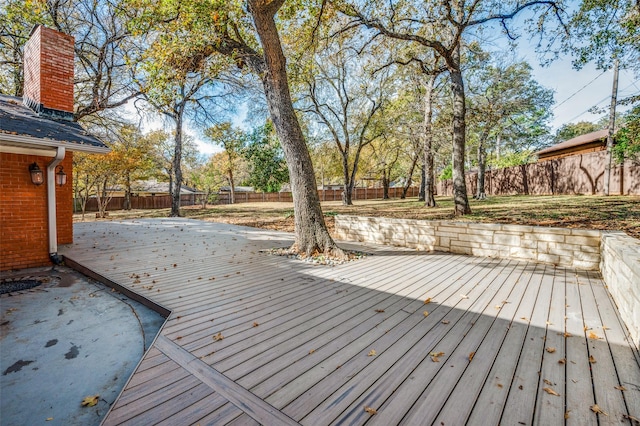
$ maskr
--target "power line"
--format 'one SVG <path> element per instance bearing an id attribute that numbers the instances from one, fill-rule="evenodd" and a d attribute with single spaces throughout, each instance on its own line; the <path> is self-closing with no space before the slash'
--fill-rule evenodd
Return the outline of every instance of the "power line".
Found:
<path id="1" fill-rule="evenodd" d="M 552 111 L 554 111 L 559 107 L 568 101 L 572 98 L 590 85 L 594 82 L 600 77 L 607 72 L 606 71 L 606 70 L 600 74 L 593 79 L 575 92 L 567 98 L 553 108 L 552 107 Z"/>
<path id="2" fill-rule="evenodd" d="M 610 96 L 606 96 L 595 104 L 571 119 L 567 122 L 571 122 L 576 119 L 587 113 L 591 110 L 598 107 L 601 104 L 606 101 L 610 99 Z M 621 90 L 620 91 L 620 92 L 624 92 L 624 91 L 632 86 L 636 86 L 635 85 L 640 79 L 638 79 L 627 86 Z"/>

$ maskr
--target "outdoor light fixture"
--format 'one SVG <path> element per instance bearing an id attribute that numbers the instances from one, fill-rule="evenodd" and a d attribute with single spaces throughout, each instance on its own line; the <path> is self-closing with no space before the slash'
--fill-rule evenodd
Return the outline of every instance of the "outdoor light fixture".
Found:
<path id="1" fill-rule="evenodd" d="M 67 180 L 67 176 L 65 172 L 63 170 L 63 166 L 58 166 L 58 170 L 55 176 L 55 180 L 57 185 L 61 186 L 65 185 Z"/>
<path id="2" fill-rule="evenodd" d="M 38 167 L 37 163 L 34 162 L 29 166 L 29 170 L 31 178 L 32 183 L 37 186 L 41 185 L 44 182 L 44 178 L 42 170 Z"/>

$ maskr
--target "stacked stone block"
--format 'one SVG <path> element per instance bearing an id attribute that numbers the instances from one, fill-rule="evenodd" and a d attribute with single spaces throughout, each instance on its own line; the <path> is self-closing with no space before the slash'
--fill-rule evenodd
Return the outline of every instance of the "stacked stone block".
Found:
<path id="1" fill-rule="evenodd" d="M 439 251 L 478 256 L 524 260 L 563 266 L 568 266 L 586 270 L 595 270 L 599 269 L 601 231 L 530 226 L 441 221 L 425 221 L 417 220 L 345 216 L 339 215 L 335 223 L 337 237 L 343 239 L 413 248 L 418 250 Z"/>

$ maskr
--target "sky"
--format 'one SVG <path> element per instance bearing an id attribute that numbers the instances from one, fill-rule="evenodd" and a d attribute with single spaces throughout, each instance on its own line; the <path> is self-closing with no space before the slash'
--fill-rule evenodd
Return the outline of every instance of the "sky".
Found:
<path id="1" fill-rule="evenodd" d="M 566 56 L 554 61 L 548 66 L 541 66 L 532 46 L 526 41 L 521 41 L 516 52 L 517 57 L 528 62 L 532 67 L 533 76 L 542 86 L 553 90 L 555 103 L 552 108 L 553 116 L 550 122 L 552 134 L 564 124 L 582 121 L 596 122 L 604 116 L 608 116 L 613 82 L 613 70 L 604 71 L 596 69 L 595 64 L 588 64 L 579 71 L 572 68 L 571 57 Z M 640 92 L 640 81 L 631 71 L 622 69 L 619 71 L 618 100 Z M 220 147 L 205 141 L 197 129 L 187 123 L 185 132 L 194 137 L 201 154 L 208 156 L 214 153 L 222 151 Z M 245 121 L 248 106 L 242 105 L 238 108 L 238 112 L 231 120 L 236 127 L 247 128 Z M 161 120 L 152 118 L 143 123 L 143 132 L 162 128 L 163 124 Z M 606 111 L 595 115 L 588 111 L 595 106 Z M 624 111 L 630 107 L 618 107 L 618 112 Z"/>
<path id="2" fill-rule="evenodd" d="M 526 58 L 532 67 L 534 77 L 542 86 L 554 90 L 555 104 L 552 108 L 554 116 L 551 121 L 552 133 L 564 124 L 582 121 L 596 122 L 604 115 L 608 116 L 611 99 L 613 80 L 613 70 L 603 71 L 597 70 L 593 64 L 589 64 L 579 71 L 573 69 L 570 57 L 557 60 L 547 67 L 541 67 L 535 59 Z M 619 73 L 618 92 L 618 100 L 640 93 L 640 82 L 631 71 L 622 69 Z M 588 111 L 594 106 L 606 109 L 605 113 L 593 114 Z M 629 108 L 620 106 L 617 110 L 623 111 Z"/>

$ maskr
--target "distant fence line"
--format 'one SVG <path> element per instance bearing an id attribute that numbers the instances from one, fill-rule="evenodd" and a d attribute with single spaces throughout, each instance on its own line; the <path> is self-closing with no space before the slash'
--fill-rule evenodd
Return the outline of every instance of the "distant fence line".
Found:
<path id="1" fill-rule="evenodd" d="M 248 192 L 235 192 L 235 204 L 255 202 L 293 202 L 292 192 L 263 193 Z M 171 197 L 167 195 L 157 195 L 153 196 L 134 196 L 130 197 L 132 209 L 162 209 L 171 207 Z M 383 199 L 383 188 L 354 188 L 352 200 Z M 321 201 L 340 201 L 342 197 L 342 189 L 317 190 Z M 201 204 L 203 195 L 199 194 L 181 195 L 181 206 L 189 206 Z M 107 211 L 123 210 L 124 204 L 124 196 L 112 197 L 107 206 Z M 218 194 L 215 202 L 207 204 L 230 204 L 230 193 L 224 192 Z M 86 206 L 86 212 L 94 212 L 99 211 L 96 198 L 90 198 Z M 389 188 L 389 198 L 400 198 L 403 188 Z M 419 187 L 410 187 L 407 193 L 407 197 L 414 197 L 418 195 Z M 75 211 L 82 211 L 79 203 L 76 199 Z"/>
<path id="2" fill-rule="evenodd" d="M 600 151 L 501 169 L 487 170 L 485 178 L 485 191 L 487 195 L 512 195 L 519 194 L 528 195 L 583 194 L 596 195 L 602 193 L 603 188 L 606 152 Z M 610 186 L 610 194 L 627 195 L 640 195 L 640 164 L 628 160 L 621 164 L 614 164 L 611 169 Z M 477 172 L 467 172 L 466 177 L 466 184 L 469 195 L 475 194 L 477 190 Z M 452 180 L 438 182 L 437 189 L 439 195 L 452 195 Z"/>
<path id="3" fill-rule="evenodd" d="M 485 187 L 487 195 L 510 195 L 521 194 L 525 195 L 598 194 L 602 193 L 606 152 L 601 151 L 535 163 L 494 170 L 487 170 L 485 178 Z M 628 160 L 611 168 L 610 194 L 640 195 L 640 164 Z M 264 193 L 248 192 L 236 192 L 235 203 L 263 202 L 293 202 L 291 192 Z M 170 195 L 156 195 L 154 196 L 131 196 L 131 209 L 157 209 L 168 208 L 172 205 Z M 379 188 L 354 188 L 352 200 L 383 199 L 383 188 Z M 321 201 L 340 201 L 342 197 L 342 189 L 317 190 Z M 477 189 L 477 172 L 467 172 L 466 177 L 467 190 L 470 195 L 475 194 Z M 200 194 L 181 195 L 181 206 L 188 206 L 200 204 L 202 199 Z M 452 195 L 452 182 L 448 180 L 437 182 L 437 194 L 447 196 Z M 107 207 L 107 211 L 122 210 L 124 205 L 124 197 L 120 196 L 111 198 Z M 218 193 L 216 202 L 208 204 L 230 204 L 230 192 Z M 98 211 L 97 200 L 93 198 L 87 202 L 86 212 Z M 400 198 L 403 188 L 389 188 L 389 198 Z M 418 195 L 419 187 L 410 187 L 406 197 L 414 197 Z M 80 206 L 76 199 L 75 211 L 81 211 Z"/>

